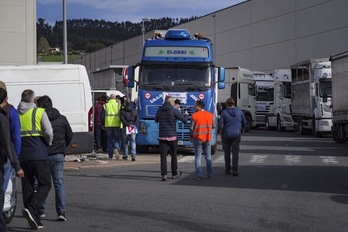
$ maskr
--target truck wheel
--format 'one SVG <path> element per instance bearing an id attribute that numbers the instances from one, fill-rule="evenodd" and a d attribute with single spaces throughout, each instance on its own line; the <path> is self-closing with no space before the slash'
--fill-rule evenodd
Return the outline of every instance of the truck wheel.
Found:
<path id="1" fill-rule="evenodd" d="M 269 118 L 267 115 L 265 119 L 265 124 L 266 128 L 270 131 L 272 131 L 276 129 L 276 127 L 273 127 L 269 125 Z"/>
<path id="2" fill-rule="evenodd" d="M 337 143 L 342 144 L 347 142 L 347 138 L 344 137 L 346 136 L 340 136 L 339 126 L 335 125 L 333 126 L 334 130 L 332 130 L 332 134 L 333 140 Z"/>
<path id="3" fill-rule="evenodd" d="M 149 151 L 149 146 L 143 145 L 137 145 L 137 153 L 148 153 Z"/>
<path id="4" fill-rule="evenodd" d="M 285 131 L 285 127 L 282 127 L 281 125 L 281 121 L 279 115 L 277 118 L 277 130 L 279 131 L 283 131 L 281 132 Z"/>
<path id="5" fill-rule="evenodd" d="M 251 130 L 252 126 L 252 120 L 250 116 L 248 115 L 245 116 L 246 121 L 246 125 L 245 132 L 249 132 Z"/>

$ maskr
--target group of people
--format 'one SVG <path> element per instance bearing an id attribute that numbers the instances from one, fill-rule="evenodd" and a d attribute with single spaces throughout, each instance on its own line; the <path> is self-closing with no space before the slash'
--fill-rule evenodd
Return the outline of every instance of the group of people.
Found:
<path id="1" fill-rule="evenodd" d="M 167 180 L 167 158 L 168 148 L 170 149 L 172 178 L 175 179 L 183 174 L 177 170 L 177 142 L 176 119 L 184 123 L 188 122 L 188 114 L 187 109 L 183 114 L 177 109 L 180 109 L 180 101 L 176 100 L 169 96 L 165 100 L 164 104 L 158 110 L 155 117 L 155 121 L 159 123 L 159 138 L 160 157 L 162 182 Z M 243 113 L 237 106 L 236 108 L 234 99 L 230 98 L 226 100 L 226 109 L 222 111 L 219 121 L 218 128 L 221 133 L 225 162 L 225 174 L 228 175 L 238 176 L 239 145 L 241 140 L 241 136 L 246 126 L 246 121 Z M 214 115 L 208 111 L 205 110 L 205 106 L 203 100 L 197 100 L 194 105 L 195 112 L 191 115 L 190 138 L 194 149 L 196 176 L 198 180 L 202 180 L 202 173 L 201 156 L 203 152 L 206 162 L 208 179 L 212 179 L 213 175 L 213 171 L 211 155 L 211 142 L 214 125 Z M 232 153 L 232 164 L 231 161 L 231 151 Z"/>
<path id="2" fill-rule="evenodd" d="M 112 93 L 109 97 L 103 96 L 96 101 L 94 108 L 94 119 L 95 137 L 96 151 L 99 152 L 103 151 L 108 153 L 109 159 L 119 159 L 121 150 L 123 150 L 122 159 L 127 160 L 130 154 L 132 162 L 136 160 L 136 141 L 135 139 L 137 131 L 136 125 L 139 119 L 138 114 L 130 100 L 124 97 L 122 98 Z"/>
<path id="3" fill-rule="evenodd" d="M 13 169 L 16 173 L 16 176 L 21 178 L 24 209 L 21 212 L 28 222 L 30 228 L 36 230 L 43 227 L 41 219 L 45 217 L 45 202 L 51 188 L 51 177 L 53 180 L 55 195 L 55 207 L 59 221 L 65 221 L 65 198 L 64 177 L 63 173 L 64 169 L 64 155 L 66 148 L 71 142 L 73 135 L 72 130 L 67 120 L 53 105 L 51 98 L 48 95 L 36 97 L 34 91 L 30 89 L 24 90 L 21 95 L 21 100 L 17 108 L 11 105 L 7 101 L 7 89 L 5 83 L 0 81 L 0 168 L 0 182 L 4 187 L 0 189 L 0 231 L 7 231 L 6 224 L 4 220 L 2 211 L 3 209 L 4 195 L 10 174 Z M 5 178 L 6 183 L 3 183 Z"/>

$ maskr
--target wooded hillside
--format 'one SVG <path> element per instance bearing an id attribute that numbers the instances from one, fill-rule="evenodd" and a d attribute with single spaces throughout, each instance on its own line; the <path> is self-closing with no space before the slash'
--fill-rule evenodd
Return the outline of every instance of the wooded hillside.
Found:
<path id="1" fill-rule="evenodd" d="M 103 20 L 81 19 L 75 19 L 71 20 L 67 20 L 68 51 L 81 52 L 89 53 L 103 48 L 138 35 L 141 35 L 142 22 L 137 23 L 133 23 L 129 21 L 123 22 L 112 22 Z M 37 39 L 38 43 L 37 50 L 38 53 L 46 53 L 51 48 L 63 48 L 63 21 L 56 21 L 55 25 L 51 26 L 45 19 L 39 18 L 37 22 Z M 165 30 L 183 23 L 196 19 L 198 17 L 192 17 L 190 18 L 169 18 L 153 19 L 144 22 L 145 29 L 146 31 L 157 30 Z"/>

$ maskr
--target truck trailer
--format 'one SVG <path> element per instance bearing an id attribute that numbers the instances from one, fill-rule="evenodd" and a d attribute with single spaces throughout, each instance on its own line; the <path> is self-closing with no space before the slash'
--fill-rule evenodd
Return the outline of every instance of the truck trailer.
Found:
<path id="1" fill-rule="evenodd" d="M 328 58 L 322 58 L 320 59 L 311 59 L 292 65 L 291 64 L 292 87 L 292 104 L 291 102 L 292 117 L 296 124 L 298 129 L 302 135 L 307 134 L 311 134 L 317 137 L 320 137 L 324 134 L 331 134 L 332 118 L 332 104 L 331 100 L 332 96 L 331 67 L 331 63 Z"/>
<path id="2" fill-rule="evenodd" d="M 152 39 L 147 39 L 144 45 L 141 60 L 137 65 L 129 66 L 128 71 L 127 87 L 136 88 L 137 99 L 135 99 L 139 116 L 138 133 L 136 137 L 137 151 L 141 153 L 149 151 L 149 148 L 159 146 L 158 138 L 159 126 L 154 120 L 157 111 L 168 95 L 181 101 L 181 108 L 182 114 L 186 109 L 189 114 L 189 120 L 187 123 L 177 122 L 177 130 L 178 146 L 192 148 L 193 146 L 190 140 L 190 117 L 194 112 L 194 104 L 197 99 L 202 100 L 205 105 L 205 110 L 214 114 L 215 126 L 211 142 L 212 148 L 211 153 L 215 154 L 217 146 L 217 112 L 216 108 L 217 96 L 217 88 L 224 88 L 224 68 L 217 68 L 214 66 L 213 53 L 213 47 L 210 40 L 197 33 L 192 37 L 187 29 L 171 29 L 166 32 L 164 37 L 157 35 Z"/>
<path id="3" fill-rule="evenodd" d="M 236 107 L 238 107 L 243 111 L 246 121 L 247 126 L 246 127 L 245 132 L 250 131 L 252 127 L 256 127 L 256 99 L 255 82 L 253 77 L 253 73 L 249 70 L 239 67 L 226 67 L 225 70 L 225 89 L 219 89 L 218 100 L 218 108 L 225 109 L 225 103 L 227 99 L 232 97 L 236 103 Z"/>
<path id="4" fill-rule="evenodd" d="M 332 88 L 333 92 L 332 96 L 333 102 L 333 119 L 332 134 L 333 138 L 336 143 L 346 143 L 348 140 L 348 103 L 347 98 L 348 94 L 348 51 L 343 53 L 335 55 L 330 58 L 332 65 Z"/>

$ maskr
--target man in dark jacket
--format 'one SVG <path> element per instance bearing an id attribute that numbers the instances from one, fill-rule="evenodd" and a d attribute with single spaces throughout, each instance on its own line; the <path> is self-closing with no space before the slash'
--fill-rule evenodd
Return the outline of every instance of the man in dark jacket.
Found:
<path id="1" fill-rule="evenodd" d="M 55 108 L 53 108 L 52 100 L 47 96 L 45 95 L 37 99 L 38 107 L 44 108 L 52 125 L 53 131 L 53 139 L 52 144 L 49 148 L 48 155 L 48 161 L 50 168 L 55 190 L 55 205 L 58 216 L 58 221 L 66 221 L 65 210 L 65 201 L 64 174 L 63 175 L 64 167 L 64 155 L 66 148 L 70 143 L 72 139 L 73 135 L 72 130 L 65 116 L 61 115 L 59 111 Z M 39 214 L 41 218 L 45 217 L 44 211 L 45 209 L 45 201 L 41 206 Z"/>
<path id="2" fill-rule="evenodd" d="M 124 106 L 120 111 L 120 117 L 121 121 L 123 124 L 122 132 L 123 140 L 122 138 L 123 146 L 123 151 L 124 151 L 122 159 L 127 160 L 128 156 L 128 151 L 130 145 L 130 152 L 132 159 L 132 161 L 135 161 L 136 151 L 136 140 L 135 142 L 137 130 L 136 125 L 139 119 L 137 111 L 134 109 L 129 100 L 125 100 L 124 102 Z"/>
<path id="3" fill-rule="evenodd" d="M 6 224 L 3 217 L 4 197 L 4 191 L 2 187 L 4 180 L 4 175 L 3 168 L 5 163 L 9 160 L 16 173 L 16 176 L 22 178 L 24 175 L 24 173 L 17 158 L 13 145 L 10 138 L 10 128 L 8 120 L 5 113 L 2 109 L 5 103 L 5 99 L 7 98 L 7 93 L 5 89 L 0 88 L 0 171 L 0 210 L 0 231 L 7 231 Z"/>
<path id="4" fill-rule="evenodd" d="M 174 99 L 170 97 L 167 97 L 163 105 L 158 110 L 155 117 L 155 121 L 159 123 L 159 142 L 161 162 L 161 169 L 162 181 L 165 181 L 167 178 L 167 161 L 168 145 L 170 149 L 171 160 L 171 164 L 172 178 L 175 179 L 180 176 L 181 176 L 181 172 L 177 172 L 177 140 L 176 121 L 177 119 L 184 123 L 186 123 L 188 119 L 188 113 L 186 110 L 183 116 L 180 111 L 173 107 L 175 106 Z"/>
<path id="5" fill-rule="evenodd" d="M 96 102 L 94 106 L 94 132 L 96 148 L 96 153 L 105 152 L 106 152 L 107 148 L 106 137 L 106 133 L 104 129 L 103 131 L 101 119 L 101 115 L 103 111 L 103 106 L 106 102 L 106 96 L 104 95 L 101 97 L 96 99 Z"/>

